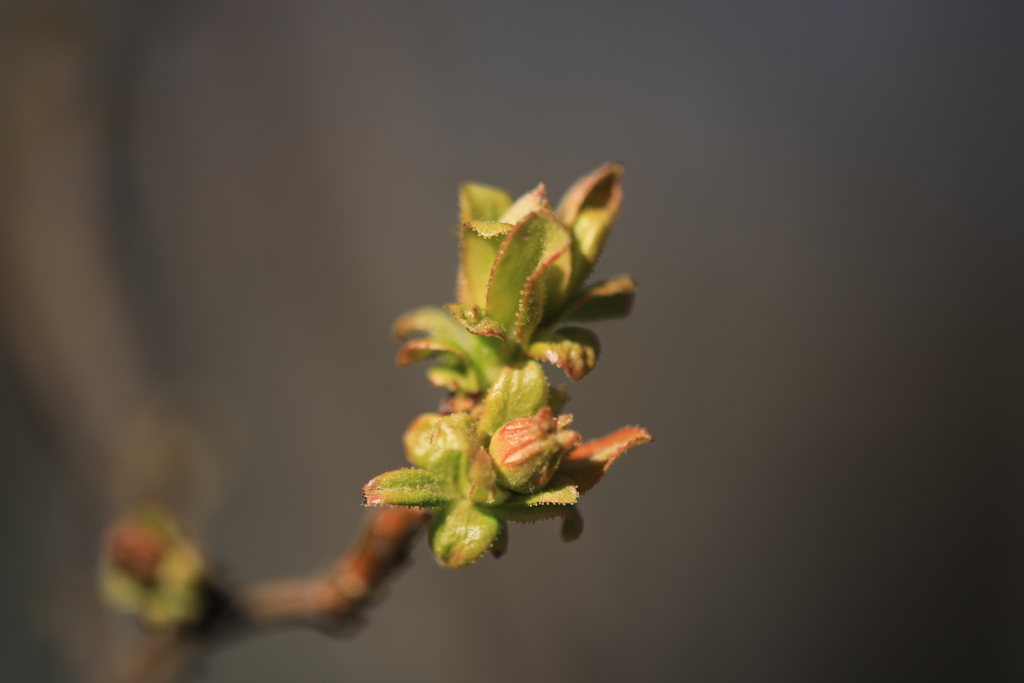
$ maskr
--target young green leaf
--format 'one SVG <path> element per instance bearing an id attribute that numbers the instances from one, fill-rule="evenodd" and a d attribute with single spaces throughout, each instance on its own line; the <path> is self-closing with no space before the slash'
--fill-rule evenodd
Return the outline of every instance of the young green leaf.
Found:
<path id="1" fill-rule="evenodd" d="M 527 344 L 531 334 L 543 319 L 546 301 L 555 308 L 564 298 L 570 275 L 572 235 L 548 212 L 527 214 L 506 237 L 494 261 L 487 290 L 487 314 L 505 329 L 508 337 L 518 339 L 520 343 Z"/>
<path id="2" fill-rule="evenodd" d="M 571 292 L 581 286 L 597 262 L 621 208 L 623 167 L 616 163 L 608 163 L 580 179 L 563 196 L 556 213 L 561 221 L 571 228 L 574 235 Z"/>
<path id="3" fill-rule="evenodd" d="M 571 479 L 563 476 L 555 476 L 545 489 L 529 494 L 512 496 L 505 502 L 506 506 L 530 507 L 540 505 L 571 505 L 576 503 L 579 497 L 579 493 L 575 484 Z"/>
<path id="4" fill-rule="evenodd" d="M 551 207 L 546 198 L 546 188 L 544 183 L 539 183 L 534 189 L 521 196 L 509 207 L 499 219 L 502 223 L 514 225 L 531 213 L 542 211 L 551 212 Z"/>
<path id="5" fill-rule="evenodd" d="M 509 208 L 513 202 L 512 197 L 506 192 L 500 188 L 479 183 L 467 182 L 461 185 L 459 190 L 460 222 L 464 224 L 470 221 L 480 220 L 487 221 L 497 221 Z"/>
<path id="6" fill-rule="evenodd" d="M 420 469 L 401 469 L 379 475 L 365 485 L 363 491 L 363 504 L 368 506 L 385 505 L 398 505 L 424 507 L 432 507 L 442 505 L 451 498 L 452 493 L 447 483 L 434 474 Z"/>
<path id="7" fill-rule="evenodd" d="M 500 342 L 469 333 L 449 312 L 441 308 L 428 306 L 416 309 L 399 318 L 393 328 L 394 335 L 402 341 L 417 335 L 426 335 L 407 342 L 400 350 L 396 360 L 401 367 L 421 360 L 437 358 L 442 362 L 428 373 L 428 377 L 435 385 L 445 387 L 452 391 L 475 393 L 485 390 L 495 378 L 502 365 L 499 355 Z"/>
<path id="8" fill-rule="evenodd" d="M 485 315 L 478 305 L 468 306 L 460 304 L 449 304 L 444 307 L 463 328 L 475 335 L 494 337 L 504 342 L 506 337 L 504 328 L 498 323 Z"/>
<path id="9" fill-rule="evenodd" d="M 486 292 L 492 266 L 507 233 L 514 227 L 510 224 L 490 221 L 471 221 L 463 224 L 460 231 L 460 265 L 457 284 L 457 295 L 460 305 L 485 307 L 486 303 Z"/>

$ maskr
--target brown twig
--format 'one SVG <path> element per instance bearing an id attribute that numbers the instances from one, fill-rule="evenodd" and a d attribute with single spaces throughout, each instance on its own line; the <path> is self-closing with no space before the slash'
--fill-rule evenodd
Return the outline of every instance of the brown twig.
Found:
<path id="1" fill-rule="evenodd" d="M 335 624 L 360 616 L 392 575 L 405 561 L 412 543 L 429 516 L 418 508 L 388 508 L 371 513 L 360 535 L 353 545 L 331 571 L 322 576 L 309 579 L 271 581 L 242 588 L 233 598 L 236 615 L 245 626 L 265 626 L 286 623 Z"/>
<path id="2" fill-rule="evenodd" d="M 372 510 L 355 542 L 328 573 L 311 578 L 273 580 L 235 588 L 209 583 L 207 612 L 200 623 L 184 628 L 141 636 L 127 645 L 119 657 L 118 683 L 170 683 L 190 663 L 216 645 L 276 626 L 308 626 L 337 629 L 357 621 L 407 559 L 411 546 L 429 518 L 426 512 L 417 508 L 385 508 Z"/>

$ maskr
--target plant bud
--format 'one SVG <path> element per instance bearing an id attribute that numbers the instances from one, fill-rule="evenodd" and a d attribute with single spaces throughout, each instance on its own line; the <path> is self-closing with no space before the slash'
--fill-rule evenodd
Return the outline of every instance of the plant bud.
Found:
<path id="1" fill-rule="evenodd" d="M 541 488 L 550 482 L 564 455 L 580 441 L 580 434 L 567 428 L 572 422 L 572 415 L 554 417 L 549 407 L 544 407 L 533 417 L 518 419 L 507 423 L 494 433 L 490 445 L 490 455 L 495 465 L 500 482 L 505 487 L 520 493 L 530 493 Z"/>
<path id="2" fill-rule="evenodd" d="M 175 518 L 161 508 L 150 506 L 127 515 L 113 525 L 108 535 L 100 561 L 99 576 L 100 590 L 108 604 L 116 609 L 137 616 L 143 623 L 155 628 L 176 627 L 200 622 L 206 608 L 204 586 L 206 572 L 204 560 L 198 547 L 182 533 Z"/>
<path id="3" fill-rule="evenodd" d="M 165 541 L 155 530 L 134 519 L 124 519 L 114 526 L 107 537 L 107 552 L 112 563 L 143 583 L 151 584 L 155 581 L 157 569 L 165 553 Z"/>

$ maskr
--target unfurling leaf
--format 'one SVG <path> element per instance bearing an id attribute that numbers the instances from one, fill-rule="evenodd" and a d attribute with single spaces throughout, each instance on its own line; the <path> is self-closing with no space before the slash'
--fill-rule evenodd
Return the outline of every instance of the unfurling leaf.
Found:
<path id="1" fill-rule="evenodd" d="M 463 328 L 475 335 L 495 337 L 505 342 L 506 334 L 504 328 L 494 320 L 486 316 L 479 306 L 467 306 L 460 304 L 449 304 L 444 307 Z"/>
<path id="2" fill-rule="evenodd" d="M 634 426 L 622 428 L 604 437 L 583 443 L 572 450 L 563 460 L 558 472 L 572 479 L 577 485 L 580 493 L 585 493 L 595 485 L 622 453 L 635 446 L 652 441 L 652 437 L 645 429 Z"/>
<path id="3" fill-rule="evenodd" d="M 396 358 L 396 362 L 401 368 L 420 361 L 438 358 L 442 361 L 439 367 L 441 372 L 428 371 L 428 377 L 434 385 L 454 391 L 469 393 L 476 393 L 480 388 L 478 377 L 464 352 L 455 345 L 430 338 L 422 338 L 409 341 L 401 348 Z"/>
<path id="4" fill-rule="evenodd" d="M 493 264 L 507 233 L 512 229 L 513 225 L 492 221 L 471 221 L 463 224 L 460 233 L 460 266 L 457 285 L 457 295 L 460 305 L 485 307 L 487 298 L 487 288 Z"/>
<path id="5" fill-rule="evenodd" d="M 546 198 L 546 188 L 544 183 L 540 183 L 532 190 L 519 197 L 501 216 L 499 222 L 514 225 L 531 213 L 543 211 L 551 212 L 551 207 Z"/>
<path id="6" fill-rule="evenodd" d="M 470 182 L 466 182 L 461 185 L 459 190 L 460 222 L 464 224 L 470 221 L 480 220 L 485 221 L 496 221 L 506 212 L 513 202 L 512 197 L 502 189 L 488 185 Z"/>
<path id="7" fill-rule="evenodd" d="M 598 260 L 621 208 L 623 167 L 616 163 L 608 163 L 580 179 L 567 191 L 559 205 L 556 213 L 560 220 L 572 230 L 574 238 L 571 291 L 582 285 Z"/>
<path id="8" fill-rule="evenodd" d="M 578 381 L 588 374 L 595 366 L 600 352 L 599 340 L 593 332 L 584 328 L 566 327 L 556 331 L 538 334 L 527 350 L 529 357 L 546 361 L 562 369 L 571 380 Z"/>
<path id="9" fill-rule="evenodd" d="M 401 469 L 379 475 L 365 485 L 363 491 L 364 504 L 369 506 L 384 505 L 397 505 L 423 507 L 432 507 L 442 505 L 451 498 L 451 490 L 445 481 L 432 473 L 419 469 Z"/>
<path id="10" fill-rule="evenodd" d="M 428 373 L 428 377 L 434 384 L 456 392 L 476 393 L 485 389 L 493 380 L 502 365 L 497 350 L 501 342 L 471 334 L 446 310 L 436 307 L 421 307 L 402 316 L 395 323 L 393 333 L 399 340 L 406 340 L 416 335 L 425 335 L 408 341 L 400 350 L 396 360 L 401 367 L 423 360 L 436 358 L 441 362 Z"/>
<path id="11" fill-rule="evenodd" d="M 567 292 L 571 265 L 571 233 L 548 212 L 531 213 L 520 221 L 506 237 L 494 261 L 487 290 L 487 314 L 504 328 L 508 337 L 527 345 L 532 334 L 543 318 L 546 304 L 554 308 L 559 307 Z"/>
<path id="12" fill-rule="evenodd" d="M 495 517 L 482 511 L 477 507 L 467 501 L 460 501 L 434 512 L 429 529 L 429 544 L 439 564 L 446 567 L 458 568 L 470 565 L 483 554 L 496 540 L 502 530 L 502 523 Z"/>

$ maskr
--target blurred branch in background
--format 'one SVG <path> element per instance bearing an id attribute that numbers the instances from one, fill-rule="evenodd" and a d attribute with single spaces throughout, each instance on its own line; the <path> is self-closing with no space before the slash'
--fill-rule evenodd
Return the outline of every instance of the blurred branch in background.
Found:
<path id="1" fill-rule="evenodd" d="M 115 187 L 128 185 L 111 159 L 126 86 L 110 75 L 131 73 L 121 64 L 112 69 L 105 59 L 131 59 L 124 52 L 135 10 L 130 3 L 103 3 L 99 6 L 70 1 L 11 6 L 4 24 L 10 36 L 3 62 L 7 95 L 0 102 L 0 210 L 4 211 L 0 236 L 0 348 L 6 354 L 57 463 L 59 495 L 71 511 L 59 531 L 62 561 L 53 565 L 46 590 L 53 609 L 44 621 L 47 634 L 69 659 L 75 681 L 154 683 L 173 679 L 199 649 L 256 628 L 295 623 L 333 629 L 355 622 L 407 555 L 427 516 L 416 510 L 385 510 L 371 515 L 362 534 L 332 570 L 314 578 L 274 581 L 246 586 L 209 585 L 218 598 L 196 628 L 127 635 L 118 629 L 117 618 L 96 600 L 97 542 L 110 517 L 143 502 L 156 499 L 193 524 L 211 483 L 208 450 L 192 424 L 169 401 L 139 342 L 109 247 L 110 227 L 117 213 Z"/>
<path id="2" fill-rule="evenodd" d="M 121 22 L 127 18 L 131 4 L 68 2 L 12 3 L 4 10 L 3 73 L 6 95 L 0 99 L 0 276 L 0 343 L 40 424 L 60 477 L 59 494 L 68 512 L 60 530 L 60 561 L 52 564 L 53 609 L 46 626 L 86 681 L 112 681 L 118 643 L 113 618 L 96 600 L 94 584 L 97 538 L 111 513 L 141 499 L 158 498 L 187 517 L 194 513 L 207 473 L 202 443 L 191 424 L 161 396 L 160 384 L 138 344 L 107 246 L 111 215 L 110 120 L 116 113 L 116 84 L 102 81 L 102 62 L 116 51 Z"/>

